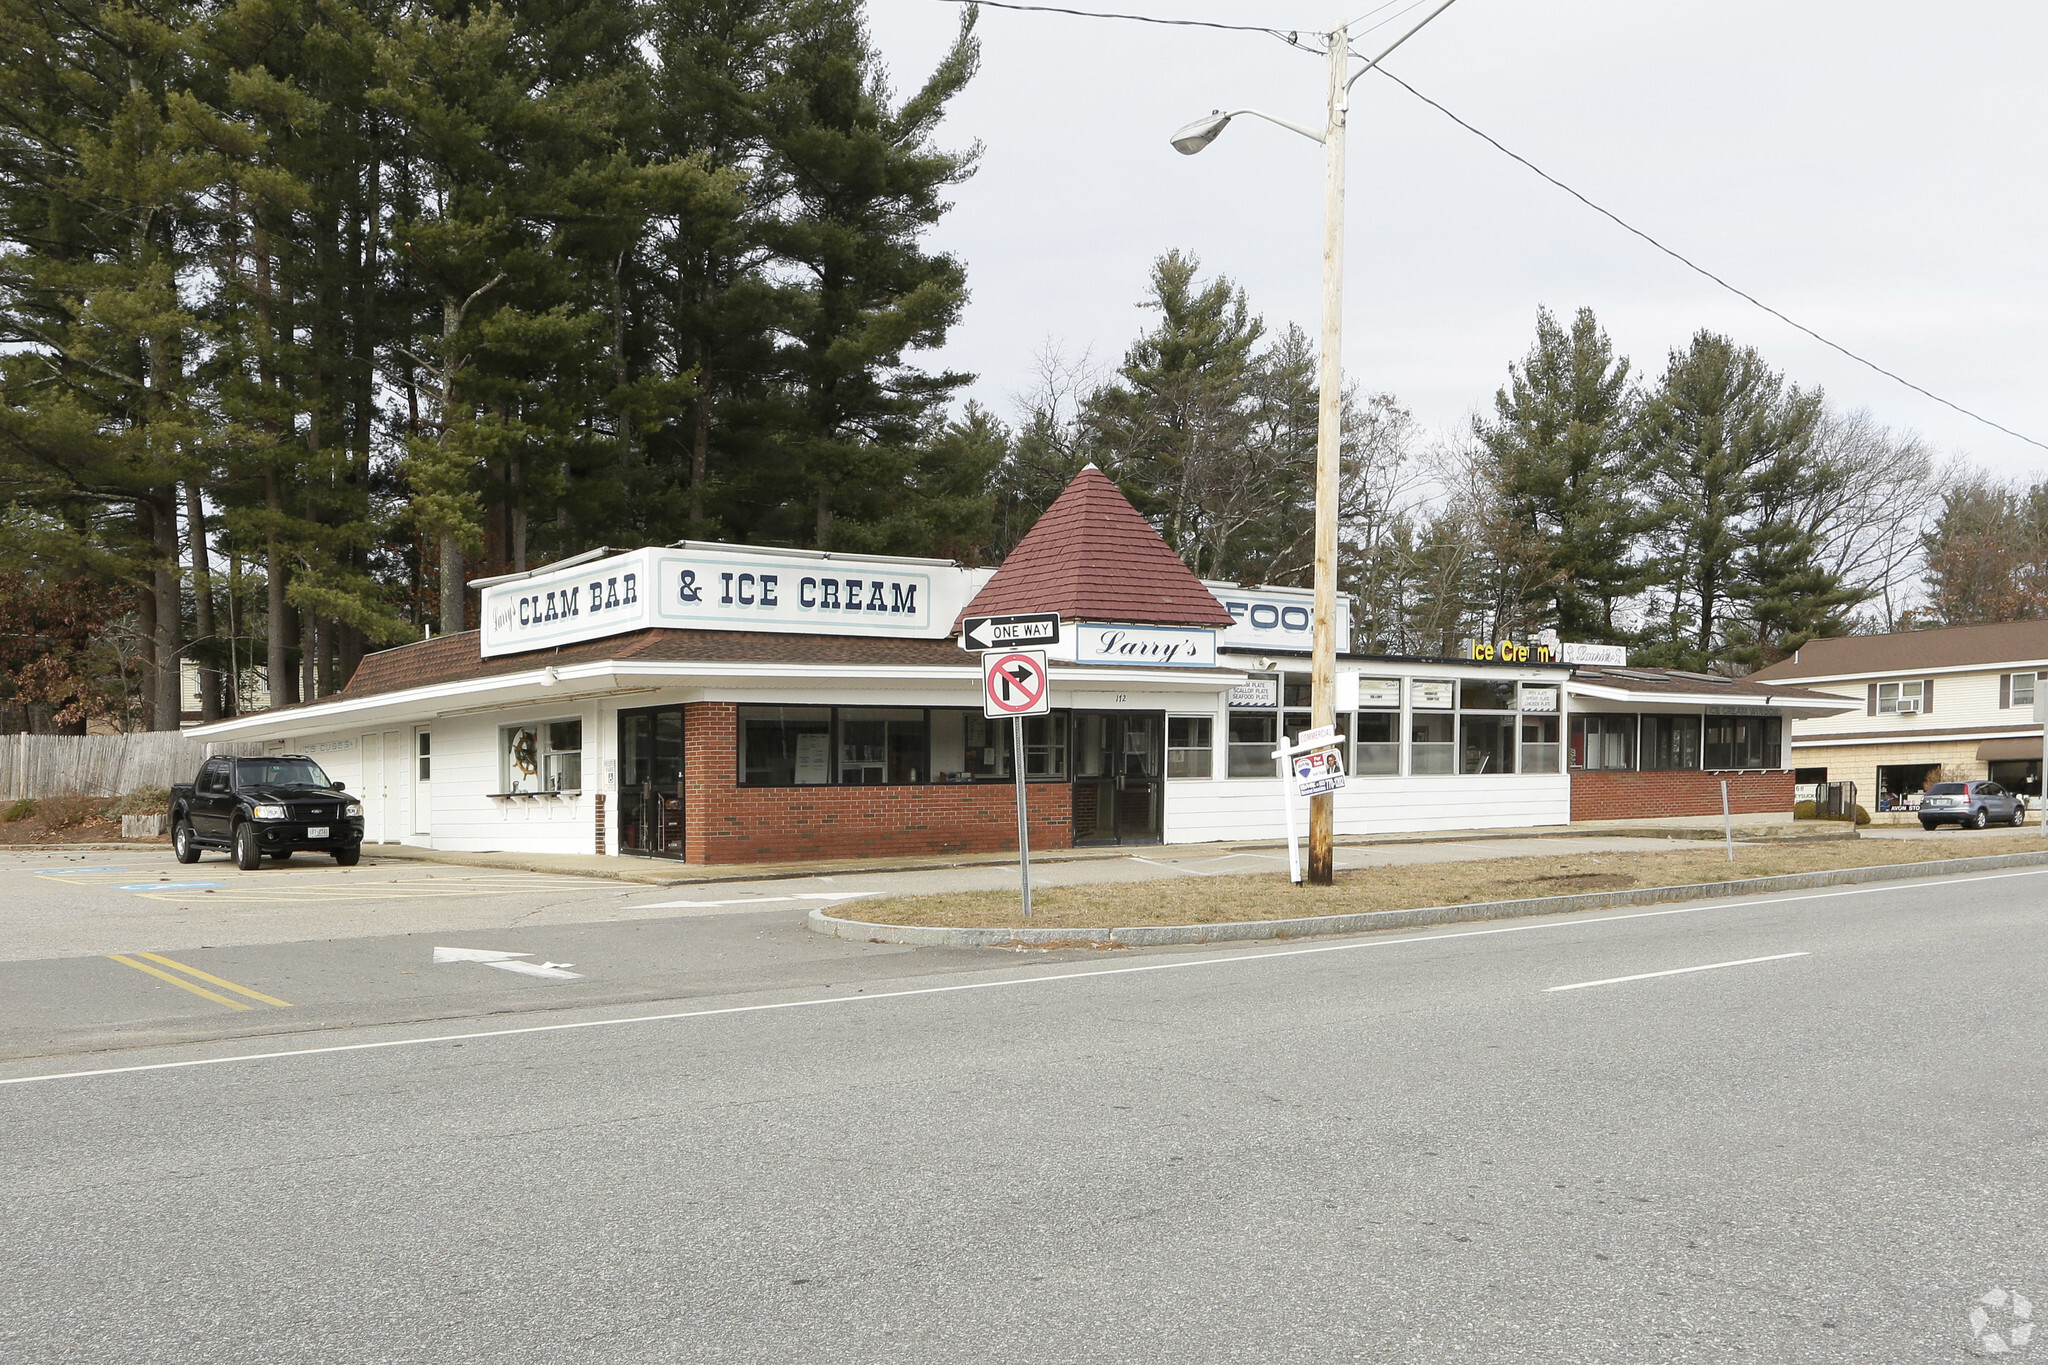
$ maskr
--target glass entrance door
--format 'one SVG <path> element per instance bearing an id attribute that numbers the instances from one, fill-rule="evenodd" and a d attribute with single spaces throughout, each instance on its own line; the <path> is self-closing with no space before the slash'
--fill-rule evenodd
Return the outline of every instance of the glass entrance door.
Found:
<path id="1" fill-rule="evenodd" d="M 684 856 L 683 752 L 683 711 L 678 706 L 620 712 L 619 843 L 620 852 L 680 859 Z"/>
<path id="2" fill-rule="evenodd" d="M 1075 712 L 1073 722 L 1075 840 L 1078 844 L 1157 843 L 1162 836 L 1162 779 L 1164 715 L 1156 712 Z"/>

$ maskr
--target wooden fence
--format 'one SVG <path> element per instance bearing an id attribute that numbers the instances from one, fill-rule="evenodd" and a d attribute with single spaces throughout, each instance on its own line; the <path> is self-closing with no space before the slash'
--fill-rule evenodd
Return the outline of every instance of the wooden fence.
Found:
<path id="1" fill-rule="evenodd" d="M 257 755 L 263 751 L 261 741 L 205 743 L 168 731 L 99 736 L 36 735 L 24 734 L 0 736 L 0 799 L 39 798 L 69 793 L 113 797 L 146 787 L 163 787 L 191 780 L 205 758 L 217 753 Z"/>

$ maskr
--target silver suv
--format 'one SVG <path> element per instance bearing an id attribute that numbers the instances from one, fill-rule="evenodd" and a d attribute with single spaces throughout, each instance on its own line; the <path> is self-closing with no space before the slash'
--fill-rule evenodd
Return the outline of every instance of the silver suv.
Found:
<path id="1" fill-rule="evenodd" d="M 1941 824 L 1949 822 L 1981 830 L 1995 821 L 2019 827 L 2025 820 L 2024 802 L 2019 796 L 1990 781 L 1940 782 L 1928 788 L 1918 812 L 1923 828 L 1931 831 Z"/>

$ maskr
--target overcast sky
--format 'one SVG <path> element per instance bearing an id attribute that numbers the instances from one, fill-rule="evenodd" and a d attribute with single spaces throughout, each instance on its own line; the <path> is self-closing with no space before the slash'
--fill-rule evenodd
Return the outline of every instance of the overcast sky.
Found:
<path id="1" fill-rule="evenodd" d="M 1407 81 L 1599 203 L 1805 324 L 1943 396 L 2048 442 L 2048 79 L 2048 7 L 2035 0 L 1956 0 L 1938 5 L 1845 0 L 1461 0 L 1387 63 Z M 952 108 L 946 141 L 985 143 L 985 158 L 933 240 L 966 260 L 973 301 L 938 362 L 975 372 L 974 395 L 1008 416 L 1048 342 L 1112 367 L 1146 319 L 1136 308 L 1151 259 L 1175 246 L 1242 284 L 1270 325 L 1318 326 L 1322 200 L 1320 147 L 1274 126 L 1243 118 L 1196 158 L 1171 150 L 1170 131 L 1209 108 L 1251 105 L 1319 125 L 1323 60 L 1264 36 L 982 9 L 983 71 Z M 1845 359 L 1658 254 L 1387 82 L 1370 76 L 1356 87 L 1350 140 L 1344 364 L 1370 390 L 1390 390 L 1433 427 L 1455 427 L 1490 397 L 1530 343 L 1536 309 L 1593 307 L 1622 351 L 1650 375 L 1701 326 L 1754 345 L 1790 376 L 2007 476 L 2048 475 L 2048 454 L 1961 416 Z M 920 83 L 953 34 L 960 6 L 940 0 L 871 0 L 872 30 L 902 92 Z M 1312 29 L 1365 12 L 1373 0 L 1054 0 L 1083 7 Z M 1356 40 L 1374 51 L 1413 19 Z"/>

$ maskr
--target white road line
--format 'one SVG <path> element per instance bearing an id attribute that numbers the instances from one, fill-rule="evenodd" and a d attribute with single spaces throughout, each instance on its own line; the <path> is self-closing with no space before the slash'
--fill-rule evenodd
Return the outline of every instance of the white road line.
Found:
<path id="1" fill-rule="evenodd" d="M 892 991 L 472 1032 L 58 1073 L 0 1078 L 0 1087 L 44 1081 L 65 1080 L 433 1044 L 827 1006 L 863 1004 L 896 999 L 1219 966 L 1414 944 L 1550 930 L 1726 910 L 1738 910 L 1932 886 L 2048 874 L 2048 867 L 2016 872 L 1969 874 L 1919 883 L 1891 883 L 1759 900 L 1733 899 L 1587 919 L 1574 918 L 1396 938 L 1376 938 L 1309 947 L 1237 953 L 1223 956 Z"/>
<path id="2" fill-rule="evenodd" d="M 1735 966 L 1783 960 L 1811 955 L 1810 952 L 1803 951 L 1783 954 L 1722 962 L 1562 985 L 1546 988 L 1546 993 L 1579 990 L 1589 988 L 1706 971 Z"/>

